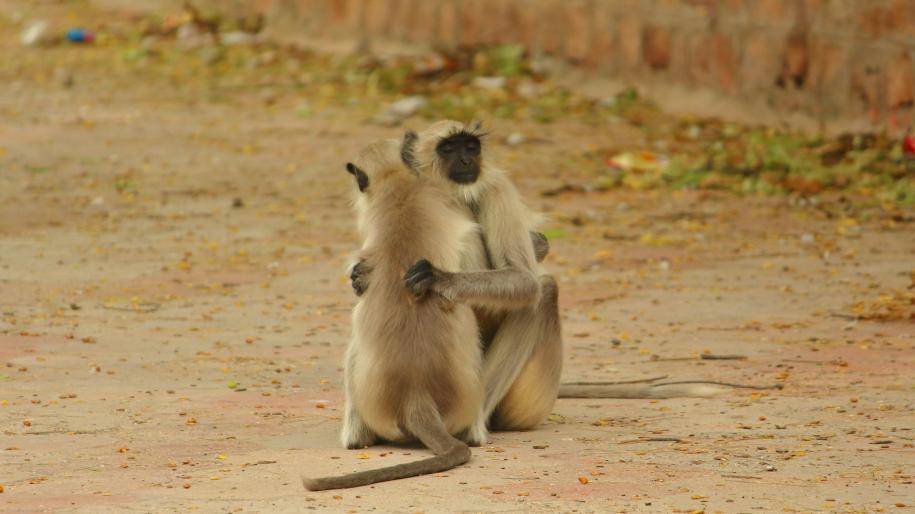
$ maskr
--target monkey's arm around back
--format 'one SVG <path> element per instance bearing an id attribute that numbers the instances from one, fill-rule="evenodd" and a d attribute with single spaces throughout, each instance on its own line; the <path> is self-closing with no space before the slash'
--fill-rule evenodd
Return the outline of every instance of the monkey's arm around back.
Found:
<path id="1" fill-rule="evenodd" d="M 362 257 L 356 262 L 350 265 L 349 270 L 349 274 L 352 288 L 357 296 L 361 296 L 367 291 L 370 281 L 371 267 L 368 263 L 366 258 Z M 544 234 L 535 231 L 531 231 L 530 236 L 536 260 L 538 263 L 543 261 L 548 254 L 550 249 L 550 245 Z M 485 277 L 488 280 L 494 278 L 493 274 Z"/>
<path id="2" fill-rule="evenodd" d="M 514 309 L 535 305 L 539 300 L 539 282 L 530 274 L 511 268 L 504 269 L 452 273 L 442 272 L 431 287 L 433 291 L 450 300 L 455 302 L 500 309 Z"/>
<path id="3" fill-rule="evenodd" d="M 535 222 L 534 217 L 523 203 L 519 194 L 507 177 L 499 174 L 481 196 L 477 199 L 478 205 L 476 212 L 491 263 L 494 269 L 441 274 L 432 286 L 433 290 L 445 297 L 457 301 L 483 306 L 514 309 L 535 305 L 539 300 L 540 292 L 539 271 L 531 233 Z"/>

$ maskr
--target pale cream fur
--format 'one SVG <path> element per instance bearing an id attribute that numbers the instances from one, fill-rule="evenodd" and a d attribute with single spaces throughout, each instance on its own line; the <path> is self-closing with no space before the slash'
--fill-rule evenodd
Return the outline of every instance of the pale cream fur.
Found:
<path id="1" fill-rule="evenodd" d="M 465 257 L 478 249 L 479 227 L 448 195 L 439 184 L 411 173 L 399 160 L 399 140 L 385 140 L 369 146 L 352 162 L 368 174 L 369 184 L 365 193 L 359 193 L 356 201 L 359 231 L 364 241 L 359 255 L 372 268 L 372 285 L 361 298 L 353 312 L 353 335 L 347 355 L 347 412 L 342 436 L 344 445 L 351 447 L 362 442 L 370 433 L 391 441 L 403 441 L 411 436 L 402 432 L 403 419 L 430 399 L 436 402 L 447 430 L 453 435 L 468 430 L 485 439 L 485 428 L 481 419 L 482 389 L 480 378 L 481 354 L 477 324 L 470 306 L 454 304 L 435 295 L 416 301 L 403 284 L 404 272 L 417 260 L 425 258 L 441 269 L 458 271 Z"/>
<path id="2" fill-rule="evenodd" d="M 435 123 L 412 139 L 407 135 L 405 158 L 421 175 L 434 179 L 449 191 L 451 197 L 471 212 L 482 230 L 482 249 L 477 253 L 486 259 L 466 260 L 456 274 L 443 269 L 432 289 L 448 299 L 474 306 L 484 334 L 489 334 L 483 367 L 483 380 L 485 389 L 484 414 L 494 414 L 495 425 L 500 428 L 531 428 L 544 420 L 549 413 L 556 398 L 562 364 L 562 348 L 555 281 L 544 275 L 535 257 L 530 235 L 541 219 L 524 204 L 506 171 L 489 163 L 484 144 L 479 176 L 473 184 L 467 185 L 451 181 L 443 159 L 437 154 L 436 147 L 442 140 L 458 133 L 480 135 L 479 124 L 466 125 L 455 121 L 447 120 Z"/>

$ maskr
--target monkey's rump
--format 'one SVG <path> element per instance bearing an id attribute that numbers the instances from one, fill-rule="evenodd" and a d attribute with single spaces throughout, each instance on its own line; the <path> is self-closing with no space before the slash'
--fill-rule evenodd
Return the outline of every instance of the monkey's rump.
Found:
<path id="1" fill-rule="evenodd" d="M 454 270 L 459 267 L 469 240 L 477 236 L 477 226 L 463 212 L 452 209 L 446 195 L 433 183 L 405 174 L 374 175 L 369 167 L 369 193 L 363 201 L 365 226 L 369 228 L 365 250 L 367 263 L 373 271 L 370 285 L 354 311 L 352 344 L 357 348 L 350 362 L 352 368 L 351 401 L 367 425 L 382 438 L 395 441 L 410 439 L 412 435 L 402 433 L 403 421 L 419 406 L 433 401 L 449 433 L 455 434 L 471 426 L 478 417 L 483 394 L 480 378 L 481 354 L 480 339 L 475 316 L 471 307 L 452 303 L 432 293 L 418 299 L 404 286 L 404 273 L 417 261 L 428 259 L 437 269 Z"/>

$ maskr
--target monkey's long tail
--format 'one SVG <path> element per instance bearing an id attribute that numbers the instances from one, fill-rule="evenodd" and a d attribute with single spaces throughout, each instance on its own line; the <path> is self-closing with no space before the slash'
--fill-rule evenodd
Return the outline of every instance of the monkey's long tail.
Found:
<path id="1" fill-rule="evenodd" d="M 358 472 L 346 475 L 310 479 L 303 477 L 303 485 L 308 490 L 315 491 L 356 487 L 381 482 L 446 471 L 467 462 L 471 457 L 471 451 L 465 443 L 453 437 L 447 430 L 436 408 L 424 407 L 413 416 L 408 417 L 404 425 L 407 430 L 435 453 L 434 457 L 412 462 L 377 469 Z"/>
<path id="2" fill-rule="evenodd" d="M 687 397 L 700 398 L 708 398 L 720 395 L 728 388 L 739 388 L 759 390 L 778 389 L 783 388 L 781 384 L 761 386 L 712 381 L 698 381 L 680 381 L 657 383 L 638 384 L 630 383 L 625 384 L 601 383 L 579 383 L 561 384 L 558 393 L 558 398 L 595 398 L 618 399 L 661 399 Z"/>

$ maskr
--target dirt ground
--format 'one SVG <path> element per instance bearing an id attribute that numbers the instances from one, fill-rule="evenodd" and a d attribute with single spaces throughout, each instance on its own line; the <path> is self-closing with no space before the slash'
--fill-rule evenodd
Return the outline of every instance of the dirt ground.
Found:
<path id="1" fill-rule="evenodd" d="M 422 449 L 384 446 L 349 452 L 338 445 L 343 399 L 341 366 L 354 299 L 344 273 L 345 259 L 357 246 L 349 201 L 352 185 L 341 164 L 372 138 L 398 135 L 401 130 L 373 126 L 348 108 L 323 107 L 306 117 L 296 114 L 301 92 L 259 86 L 189 85 L 180 77 L 99 67 L 95 58 L 111 50 L 78 48 L 20 49 L 14 32 L 3 29 L 0 59 L 0 405 L 0 511 L 7 512 L 479 512 L 908 512 L 915 503 L 915 324 L 910 320 L 866 320 L 856 315 L 910 287 L 915 241 L 910 213 L 894 221 L 877 206 L 866 207 L 826 195 L 814 203 L 783 197 L 740 197 L 722 193 L 650 191 L 540 195 L 576 175 L 561 164 L 569 152 L 610 138 L 638 145 L 638 136 L 624 126 L 599 128 L 570 121 L 539 125 L 492 122 L 491 152 L 508 167 L 531 206 L 548 213 L 553 249 L 545 264 L 560 282 L 567 380 L 634 380 L 661 375 L 785 386 L 776 392 L 736 390 L 716 400 L 559 400 L 549 421 L 535 431 L 496 433 L 468 464 L 444 474 L 337 492 L 307 493 L 299 477 L 358 470 L 419 458 Z M 536 142 L 509 147 L 500 138 L 513 131 L 541 134 Z M 702 360 L 702 352 L 743 355 L 746 360 Z M 405 126 L 422 127 L 427 121 L 413 118 Z"/>

